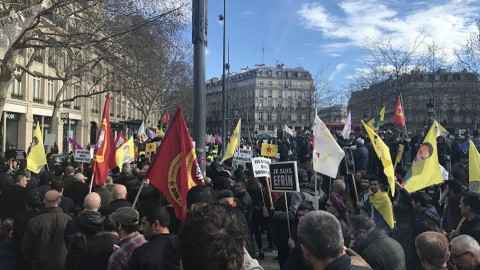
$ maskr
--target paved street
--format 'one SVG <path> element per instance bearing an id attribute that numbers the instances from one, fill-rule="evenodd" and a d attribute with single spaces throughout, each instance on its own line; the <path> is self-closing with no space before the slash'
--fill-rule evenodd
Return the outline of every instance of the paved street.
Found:
<path id="1" fill-rule="evenodd" d="M 275 260 L 276 254 L 275 252 L 265 252 L 265 259 L 261 261 L 260 262 L 262 266 L 265 270 L 279 270 L 280 268 L 278 264 L 278 261 Z"/>

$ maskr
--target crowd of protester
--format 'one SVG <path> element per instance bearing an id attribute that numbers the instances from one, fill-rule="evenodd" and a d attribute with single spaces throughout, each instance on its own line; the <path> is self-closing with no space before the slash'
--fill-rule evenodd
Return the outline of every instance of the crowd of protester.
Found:
<path id="1" fill-rule="evenodd" d="M 187 201 L 188 215 L 184 221 L 179 221 L 163 195 L 149 183 L 145 176 L 149 168 L 149 159 L 142 159 L 112 171 L 106 184 L 89 190 L 90 167 L 68 161 L 61 164 L 50 164 L 38 175 L 25 171 L 23 164 L 12 157 L 1 162 L 0 183 L 0 269 L 51 270 L 89 269 L 132 270 L 174 269 L 195 270 L 259 270 L 267 252 L 274 252 L 280 270 L 333 270 L 354 269 L 393 270 L 442 269 L 469 270 L 480 269 L 480 196 L 468 189 L 468 171 L 465 146 L 466 138 L 441 138 L 438 143 L 440 163 L 451 172 L 449 180 L 444 183 L 410 195 L 398 185 L 398 190 L 392 198 L 396 223 L 392 229 L 369 201 L 372 196 L 388 189 L 380 163 L 367 139 L 359 135 L 347 141 L 339 139 L 346 150 L 347 157 L 336 180 L 317 175 L 310 169 L 311 149 L 308 134 L 300 134 L 294 139 L 278 139 L 280 160 L 298 160 L 302 192 L 271 193 L 267 178 L 255 178 L 250 165 L 233 167 L 231 160 L 221 164 L 215 161 L 209 162 L 206 173 L 205 185 L 195 186 L 188 192 Z M 403 160 L 396 171 L 400 183 L 421 142 L 421 135 L 408 141 L 387 132 L 382 134 L 395 157 L 399 144 L 404 144 L 406 149 Z M 138 190 L 141 190 L 138 201 L 133 206 Z"/>

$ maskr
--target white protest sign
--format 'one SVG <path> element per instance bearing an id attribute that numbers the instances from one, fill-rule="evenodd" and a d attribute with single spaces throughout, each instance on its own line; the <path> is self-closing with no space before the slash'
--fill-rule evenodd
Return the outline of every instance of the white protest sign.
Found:
<path id="1" fill-rule="evenodd" d="M 233 166 L 235 167 L 239 167 L 237 166 L 241 165 L 245 167 L 245 164 L 250 162 L 253 156 L 252 150 L 250 149 L 238 149 L 238 151 L 234 154 L 233 161 Z"/>
<path id="2" fill-rule="evenodd" d="M 271 160 L 267 158 L 259 157 L 255 158 L 253 158 L 251 159 L 252 163 L 252 167 L 254 175 L 254 177 L 270 177 L 270 166 Z"/>
<path id="3" fill-rule="evenodd" d="M 74 154 L 74 158 L 75 162 L 86 163 L 90 163 L 91 159 L 91 157 L 90 150 L 76 149 Z"/>

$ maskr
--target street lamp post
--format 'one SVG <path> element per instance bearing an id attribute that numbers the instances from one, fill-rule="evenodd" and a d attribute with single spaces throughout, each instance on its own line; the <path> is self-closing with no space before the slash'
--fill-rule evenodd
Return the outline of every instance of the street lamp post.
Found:
<path id="1" fill-rule="evenodd" d="M 223 21 L 223 50 L 222 73 L 222 104 L 223 118 L 222 125 L 223 123 L 222 134 L 222 139 L 223 143 L 222 152 L 225 153 L 226 144 L 227 140 L 227 111 L 226 88 L 226 71 L 227 67 L 226 58 L 226 0 L 224 0 L 224 4 L 223 15 L 220 15 L 219 18 L 220 21 Z"/>
<path id="2" fill-rule="evenodd" d="M 206 102 L 205 79 L 205 48 L 207 44 L 207 0 L 194 0 L 192 7 L 193 14 L 192 19 L 192 41 L 194 45 L 193 87 L 194 97 L 194 116 L 193 127 L 196 152 L 197 151 L 200 168 L 205 173 L 206 164 L 205 151 L 206 110 Z"/>

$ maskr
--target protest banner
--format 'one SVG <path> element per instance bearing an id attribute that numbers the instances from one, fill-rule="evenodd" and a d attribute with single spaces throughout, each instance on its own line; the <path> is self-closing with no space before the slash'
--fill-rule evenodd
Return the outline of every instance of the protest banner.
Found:
<path id="1" fill-rule="evenodd" d="M 266 157 L 277 158 L 278 150 L 278 145 L 274 144 L 262 143 L 261 148 L 261 155 Z"/>
<path id="2" fill-rule="evenodd" d="M 233 167 L 236 168 L 240 165 L 244 167 L 245 169 L 246 164 L 250 162 L 253 156 L 252 150 L 250 149 L 238 149 L 233 158 Z"/>
<path id="3" fill-rule="evenodd" d="M 300 192 L 300 189 L 298 177 L 297 162 L 295 161 L 289 161 L 287 162 L 279 162 L 270 164 L 270 172 L 272 188 L 272 192 Z"/>
<path id="4" fill-rule="evenodd" d="M 92 158 L 91 155 L 90 150 L 76 149 L 74 153 L 74 160 L 75 162 L 84 163 L 90 163 Z"/>
<path id="5" fill-rule="evenodd" d="M 157 149 L 157 144 L 155 143 L 148 143 L 147 142 L 145 151 L 147 154 L 151 154 L 156 153 Z"/>
<path id="6" fill-rule="evenodd" d="M 270 177 L 270 166 L 271 160 L 267 158 L 257 157 L 251 159 L 252 163 L 252 167 L 254 175 L 254 177 L 258 178 L 259 177 Z"/>

